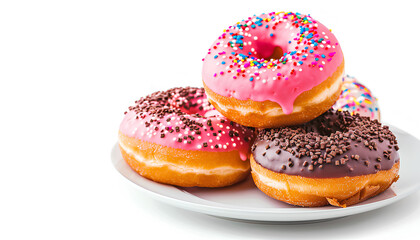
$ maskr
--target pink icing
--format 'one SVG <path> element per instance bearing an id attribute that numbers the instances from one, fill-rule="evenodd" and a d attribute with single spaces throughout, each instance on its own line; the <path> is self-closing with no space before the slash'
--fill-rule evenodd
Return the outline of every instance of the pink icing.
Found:
<path id="1" fill-rule="evenodd" d="M 355 78 L 348 75 L 343 78 L 342 91 L 339 98 L 336 102 L 332 107 L 333 109 L 341 111 L 348 111 L 352 115 L 357 113 L 363 116 L 369 117 L 373 120 L 380 120 L 379 105 L 378 107 L 377 98 L 373 96 L 371 92 L 366 86 L 362 84 Z"/>
<path id="2" fill-rule="evenodd" d="M 242 160 L 246 160 L 250 153 L 250 147 L 254 134 L 254 130 L 230 121 L 221 115 L 209 104 L 203 88 L 177 88 L 162 92 L 158 92 L 136 101 L 136 105 L 129 108 L 120 126 L 120 132 L 127 136 L 145 141 L 154 143 L 173 148 L 188 150 L 218 152 L 238 151 Z"/>
<path id="3" fill-rule="evenodd" d="M 293 105 L 295 100 L 300 94 L 313 88 L 321 83 L 333 74 L 344 60 L 340 46 L 336 38 L 326 27 L 309 16 L 296 13 L 286 13 L 280 12 L 251 17 L 229 28 L 214 42 L 205 58 L 202 73 L 204 83 L 213 91 L 225 97 L 232 97 L 242 100 L 264 101 L 269 100 L 278 103 L 286 114 L 293 112 Z M 276 47 L 280 47 L 284 54 L 280 59 L 264 60 L 271 56 Z"/>

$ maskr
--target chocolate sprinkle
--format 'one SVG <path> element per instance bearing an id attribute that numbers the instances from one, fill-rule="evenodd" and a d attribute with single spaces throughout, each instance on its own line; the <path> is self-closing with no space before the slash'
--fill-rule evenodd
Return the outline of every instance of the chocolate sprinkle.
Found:
<path id="1" fill-rule="evenodd" d="M 127 116 L 128 112 L 135 119 L 140 127 L 135 129 L 142 129 L 145 136 L 151 137 L 156 135 L 162 139 L 161 141 L 172 147 L 178 148 L 182 148 L 187 144 L 198 150 L 205 148 L 209 151 L 214 148 L 229 151 L 236 149 L 241 149 L 248 146 L 250 141 L 254 139 L 254 129 L 242 126 L 236 123 L 223 119 L 223 116 L 213 115 L 206 116 L 215 109 L 208 101 L 206 97 L 204 88 L 186 87 L 179 88 L 173 88 L 166 91 L 159 91 L 141 98 L 123 114 Z M 214 142 L 211 144 L 202 140 L 209 139 Z"/>

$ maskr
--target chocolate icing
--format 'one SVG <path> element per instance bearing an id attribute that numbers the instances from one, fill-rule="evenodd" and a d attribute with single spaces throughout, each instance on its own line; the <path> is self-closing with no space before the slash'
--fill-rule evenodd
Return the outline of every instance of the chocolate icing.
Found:
<path id="1" fill-rule="evenodd" d="M 399 161 L 398 147 L 395 135 L 390 131 L 388 126 L 383 126 L 376 120 L 371 120 L 367 117 L 363 117 L 358 114 L 352 116 L 349 112 L 339 112 L 330 110 L 317 118 L 305 124 L 297 126 L 272 129 L 265 129 L 260 132 L 252 148 L 252 153 L 256 162 L 265 168 L 276 172 L 314 178 L 334 178 L 348 176 L 357 176 L 376 173 L 381 170 L 388 170 Z"/>

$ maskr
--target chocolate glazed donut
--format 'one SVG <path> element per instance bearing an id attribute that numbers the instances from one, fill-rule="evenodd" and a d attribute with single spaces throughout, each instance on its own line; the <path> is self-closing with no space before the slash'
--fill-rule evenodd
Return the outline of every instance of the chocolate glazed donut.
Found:
<path id="1" fill-rule="evenodd" d="M 295 205 L 304 206 L 321 206 L 329 204 L 344 207 L 357 203 L 382 192 L 398 179 L 399 163 L 398 145 L 395 135 L 390 131 L 388 126 L 383 126 L 376 120 L 371 120 L 358 114 L 352 116 L 346 111 L 342 112 L 330 110 L 319 117 L 305 124 L 297 126 L 261 130 L 252 148 L 251 168 L 254 180 L 258 188 L 268 195 L 279 200 Z"/>

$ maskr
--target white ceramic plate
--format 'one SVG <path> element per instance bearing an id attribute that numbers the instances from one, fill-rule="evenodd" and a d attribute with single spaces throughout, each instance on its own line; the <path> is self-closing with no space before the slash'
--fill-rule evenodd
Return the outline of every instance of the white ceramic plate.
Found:
<path id="1" fill-rule="evenodd" d="M 213 189 L 201 188 L 183 188 L 157 183 L 142 177 L 130 168 L 123 159 L 121 155 L 117 144 L 113 147 L 111 155 L 112 162 L 116 169 L 127 179 L 133 183 L 141 190 L 147 193 L 155 199 L 171 205 L 185 209 L 210 215 L 234 220 L 247 221 L 292 223 L 314 221 L 320 221 L 348 216 L 380 208 L 400 200 L 412 193 L 420 189 L 420 174 L 418 174 L 418 149 L 420 149 L 420 141 L 411 135 L 403 131 L 391 126 L 391 130 L 396 134 L 400 148 L 399 152 L 401 157 L 400 178 L 397 183 L 394 183 L 388 190 L 377 196 L 361 203 L 345 208 L 339 208 L 330 206 L 311 208 L 305 208 L 292 206 L 273 199 L 267 196 L 255 187 L 251 177 L 243 182 L 229 187 Z"/>

